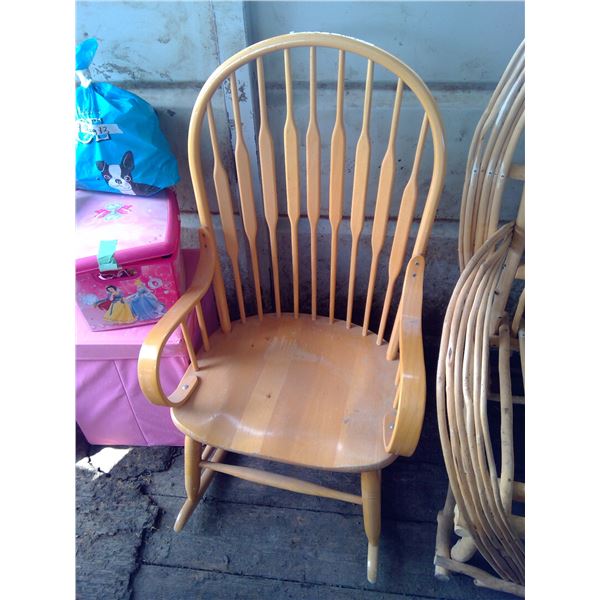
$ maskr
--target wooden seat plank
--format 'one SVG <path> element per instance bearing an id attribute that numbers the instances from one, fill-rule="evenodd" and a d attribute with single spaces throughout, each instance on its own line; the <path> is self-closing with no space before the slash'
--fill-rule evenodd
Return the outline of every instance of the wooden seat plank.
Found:
<path id="1" fill-rule="evenodd" d="M 330 324 L 324 316 L 312 321 L 310 315 L 302 315 L 296 320 L 291 313 L 280 316 L 266 314 L 262 322 L 256 317 L 248 317 L 245 324 L 233 323 L 230 334 L 217 333 L 211 337 L 211 351 L 200 355 L 200 369 L 196 371 L 201 383 L 186 404 L 173 410 L 174 423 L 197 441 L 236 452 L 308 467 L 338 470 L 359 470 L 378 469 L 390 463 L 394 457 L 385 451 L 381 431 L 382 416 L 391 409 L 395 391 L 394 378 L 396 363 L 385 359 L 386 346 L 378 346 L 374 335 L 363 337 L 358 327 L 347 329 L 342 321 Z"/>

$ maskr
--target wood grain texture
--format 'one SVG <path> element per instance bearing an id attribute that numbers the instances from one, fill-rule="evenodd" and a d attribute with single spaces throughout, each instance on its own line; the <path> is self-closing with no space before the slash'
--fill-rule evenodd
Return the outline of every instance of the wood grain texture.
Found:
<path id="1" fill-rule="evenodd" d="M 202 307 L 199 302 L 195 307 L 196 316 L 201 334 L 204 351 L 210 350 L 210 343 L 209 339 L 208 332 L 205 320 Z"/>
<path id="2" fill-rule="evenodd" d="M 263 314 L 261 288 L 256 241 L 258 229 L 249 154 L 244 140 L 243 127 L 240 112 L 237 83 L 234 73 L 229 78 L 236 134 L 235 157 L 239 193 L 244 227 L 249 246 L 250 252 L 258 315 L 261 319 Z"/>
<path id="3" fill-rule="evenodd" d="M 333 324 L 335 309 L 335 300 L 337 269 L 337 254 L 338 232 L 343 212 L 344 188 L 344 180 L 346 141 L 343 112 L 345 56 L 344 51 L 340 50 L 338 56 L 338 76 L 336 106 L 336 118 L 331 140 L 330 174 L 329 189 L 329 218 L 331 226 L 330 290 L 329 320 Z"/>
<path id="4" fill-rule="evenodd" d="M 379 540 L 381 531 L 381 471 L 368 471 L 361 473 L 361 488 L 363 511 L 364 526 L 368 541 L 367 570 L 367 577 L 369 582 L 373 584 L 377 581 Z"/>
<path id="5" fill-rule="evenodd" d="M 192 337 L 187 324 L 185 320 L 180 323 L 181 331 L 183 335 L 184 341 L 188 355 L 190 359 L 190 363 L 195 371 L 197 368 L 197 361 L 196 354 Z"/>
<path id="6" fill-rule="evenodd" d="M 259 95 L 260 119 L 260 125 L 258 137 L 262 187 L 265 216 L 269 232 L 275 304 L 277 314 L 281 314 L 281 304 L 277 234 L 278 208 L 275 157 L 274 144 L 268 120 L 268 112 L 264 74 L 264 68 L 262 58 L 258 58 L 256 62 L 257 70 L 257 80 Z"/>
<path id="7" fill-rule="evenodd" d="M 178 600 L 231 600 L 235 598 L 250 600 L 261 600 L 267 598 L 293 600 L 306 600 L 307 596 L 329 600 L 364 600 L 364 590 L 333 585 L 322 585 L 282 579 L 275 579 L 270 575 L 264 577 L 224 572 L 215 563 L 215 570 L 195 569 L 184 567 L 167 567 L 143 563 L 133 583 L 135 598 L 152 598 L 152 600 L 173 600 L 173 588 L 178 590 Z M 376 600 L 415 600 L 414 596 L 380 593 L 376 595 Z M 113 600 L 112 596 L 103 595 L 99 589 L 99 596 L 82 596 L 91 600 Z M 248 546 L 240 547 L 241 552 L 247 551 Z M 339 581 L 344 581 L 341 573 Z M 201 588 L 202 596 L 197 594 Z M 115 600 L 120 597 L 115 594 Z"/>
<path id="8" fill-rule="evenodd" d="M 206 228 L 215 257 L 217 253 L 214 230 L 204 178 L 202 163 L 199 152 L 199 141 L 205 114 L 210 108 L 210 97 L 207 101 L 201 114 L 197 112 L 196 117 L 190 120 L 190 133 L 188 137 L 188 150 L 190 174 L 192 181 L 201 228 Z M 231 329 L 231 321 L 220 261 L 215 259 L 213 287 L 220 326 L 225 333 Z"/>
<path id="9" fill-rule="evenodd" d="M 180 532 L 186 524 L 214 478 L 215 471 L 200 468 L 200 459 L 205 460 L 216 461 L 223 460 L 227 453 L 221 449 L 215 449 L 209 446 L 203 446 L 190 438 L 186 435 L 184 446 L 185 463 L 184 467 L 185 485 L 187 498 L 179 512 L 173 527 L 175 532 Z"/>
<path id="10" fill-rule="evenodd" d="M 234 282 L 241 320 L 245 322 L 245 308 L 239 266 L 239 246 L 237 236 L 230 188 L 228 176 L 223 166 L 220 155 L 218 137 L 211 105 L 209 104 L 207 110 L 207 117 L 213 155 L 213 177 L 221 221 L 221 224 L 226 251 L 230 259 L 234 277 Z"/>
<path id="11" fill-rule="evenodd" d="M 199 574 L 194 586 L 189 585 L 190 595 L 183 598 L 196 599 L 201 588 L 203 597 L 222 600 L 234 598 L 258 600 L 265 598 L 303 600 L 311 599 L 364 600 L 372 597 L 378 600 L 428 600 L 434 598 L 449 600 L 503 600 L 501 596 L 475 587 L 470 579 L 456 576 L 446 583 L 438 582 L 433 576 L 432 558 L 435 536 L 435 524 L 430 522 L 422 523 L 384 520 L 384 538 L 381 545 L 378 583 L 376 589 L 370 586 L 365 578 L 366 539 L 359 519 L 335 511 L 321 512 L 232 503 L 208 502 L 197 510 L 193 520 L 180 535 L 175 536 L 165 528 L 161 528 L 152 535 L 144 546 L 144 564 L 163 565 L 177 570 L 181 578 L 185 573 Z M 217 587 L 202 579 L 207 572 L 216 577 L 242 573 L 244 583 L 234 587 L 227 581 L 218 580 L 228 593 L 219 596 Z M 180 499 L 160 495 L 156 500 L 163 514 L 162 521 L 172 522 L 179 507 Z M 266 582 L 279 586 L 269 589 L 261 588 L 253 595 L 256 582 Z M 329 500 L 332 508 L 352 506 Z M 304 583 L 293 597 L 295 581 Z M 140 597 L 154 599 L 152 588 L 144 587 L 152 593 Z M 173 600 L 172 589 L 166 600 Z M 240 484 L 230 481 L 230 488 Z M 171 577 L 170 583 L 175 585 L 177 580 Z"/>
<path id="12" fill-rule="evenodd" d="M 226 464 L 218 464 L 202 461 L 199 466 L 218 472 L 236 477 L 247 481 L 298 493 L 323 497 L 337 500 L 354 504 L 362 505 L 362 499 L 359 495 L 347 493 L 303 480 L 258 469 Z"/>
<path id="13" fill-rule="evenodd" d="M 300 190 L 298 144 L 298 136 L 293 111 L 293 91 L 291 65 L 289 49 L 285 49 L 284 54 L 286 98 L 286 119 L 284 127 L 284 145 L 287 203 L 291 234 L 291 246 L 294 314 L 297 318 L 299 314 L 299 257 L 298 234 L 298 225 L 300 214 Z"/>
<path id="14" fill-rule="evenodd" d="M 233 451 L 299 465 L 336 470 L 365 470 L 383 467 L 395 458 L 385 451 L 381 434 L 383 416 L 389 410 L 395 393 L 394 376 L 396 365 L 385 358 L 385 347 L 376 346 L 374 338 L 363 338 L 357 328 L 347 330 L 343 321 L 330 325 L 325 318 L 311 319 L 309 315 L 302 315 L 297 319 L 285 313 L 279 318 L 266 314 L 262 323 L 255 318 L 248 318 L 245 326 L 235 322 L 230 335 L 214 334 L 211 339 L 211 351 L 200 358 L 200 383 L 182 411 L 173 411 L 173 420 L 180 429 L 198 441 Z M 375 380 L 368 373 L 379 373 Z"/>
<path id="15" fill-rule="evenodd" d="M 372 257 L 370 269 L 366 303 L 362 329 L 363 335 L 368 334 L 371 309 L 375 287 L 375 281 L 379 257 L 386 237 L 390 206 L 396 169 L 396 137 L 401 104 L 404 86 L 402 80 L 398 79 L 390 127 L 390 133 L 387 148 L 381 166 L 373 224 L 371 240 Z"/>
<path id="16" fill-rule="evenodd" d="M 510 334 L 507 322 L 505 318 L 499 329 L 500 344 L 499 349 L 499 373 L 501 416 L 501 470 L 499 486 L 500 495 L 504 511 L 508 514 L 512 513 L 514 471 L 513 419 L 512 385 L 510 375 Z"/>
<path id="17" fill-rule="evenodd" d="M 423 289 L 425 262 L 424 257 L 416 256 L 408 264 L 397 318 L 399 326 L 399 359 L 396 378 L 397 388 L 394 402 L 395 414 L 389 411 L 383 422 L 383 438 L 387 451 L 409 457 L 415 451 L 421 432 L 425 409 L 426 389 L 425 368 L 421 325 Z"/>
<path id="18" fill-rule="evenodd" d="M 388 266 L 388 281 L 377 338 L 378 345 L 382 343 L 393 294 L 395 284 L 399 276 L 405 258 L 409 235 L 418 196 L 418 178 L 422 155 L 428 128 L 427 115 L 423 119 L 415 153 L 411 174 L 403 192 L 396 225 Z M 395 344 L 397 339 L 391 339 L 391 343 Z"/>
<path id="19" fill-rule="evenodd" d="M 310 86 L 309 119 L 306 136 L 306 190 L 307 212 L 310 225 L 311 239 L 311 315 L 314 320 L 317 315 L 317 268 L 318 264 L 317 239 L 317 229 L 320 216 L 321 200 L 321 143 L 317 112 L 316 53 L 316 48 L 311 47 L 309 56 L 310 64 Z"/>
<path id="20" fill-rule="evenodd" d="M 351 327 L 354 296 L 359 239 L 364 225 L 364 221 L 371 153 L 370 122 L 373 75 L 373 61 L 368 61 L 367 65 L 362 126 L 356 149 L 350 224 L 352 238 L 346 321 L 347 328 Z"/>

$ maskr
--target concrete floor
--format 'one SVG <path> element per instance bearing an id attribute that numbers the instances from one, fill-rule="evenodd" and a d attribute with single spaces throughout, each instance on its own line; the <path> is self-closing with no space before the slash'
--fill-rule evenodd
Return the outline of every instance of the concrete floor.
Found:
<path id="1" fill-rule="evenodd" d="M 256 598 L 291 599 L 433 599 L 506 600 L 512 596 L 476 587 L 470 578 L 455 574 L 448 583 L 434 579 L 433 559 L 437 512 L 444 503 L 447 479 L 438 441 L 434 402 L 428 403 L 423 434 L 417 451 L 411 459 L 399 459 L 383 472 L 382 532 L 378 582 L 371 586 L 366 579 L 366 544 L 360 506 L 268 488 L 218 474 L 182 533 L 176 534 L 171 527 L 184 500 L 182 449 L 168 447 L 111 449 L 89 446 L 81 436 L 77 447 L 77 597 L 82 600 L 138 599 L 161 600 Z M 300 471 L 290 466 L 265 464 L 277 472 L 294 475 L 359 494 L 359 483 L 357 475 Z M 227 461 L 248 466 L 261 466 L 257 460 L 230 454 Z M 493 419 L 495 406 L 489 407 Z"/>

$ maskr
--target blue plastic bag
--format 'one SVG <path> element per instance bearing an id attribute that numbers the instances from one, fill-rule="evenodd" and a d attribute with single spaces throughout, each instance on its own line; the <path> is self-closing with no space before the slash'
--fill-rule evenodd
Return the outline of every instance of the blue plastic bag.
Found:
<path id="1" fill-rule="evenodd" d="M 81 189 L 116 193 L 120 194 L 149 196 L 178 182 L 179 178 L 176 160 L 162 131 L 155 111 L 146 101 L 134 94 L 107 83 L 92 82 L 86 71 L 91 63 L 98 47 L 97 39 L 89 38 L 76 47 L 76 71 L 81 84 L 76 90 L 77 147 L 76 152 L 76 186 Z"/>

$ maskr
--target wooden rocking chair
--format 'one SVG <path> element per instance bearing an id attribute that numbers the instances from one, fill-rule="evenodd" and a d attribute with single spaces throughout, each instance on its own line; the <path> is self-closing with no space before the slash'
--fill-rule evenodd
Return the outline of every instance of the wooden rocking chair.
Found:
<path id="1" fill-rule="evenodd" d="M 444 129 L 434 99 L 422 80 L 406 64 L 377 47 L 352 38 L 326 33 L 291 33 L 256 43 L 225 61 L 205 82 L 194 107 L 189 128 L 189 161 L 200 220 L 201 259 L 191 286 L 148 335 L 139 356 L 139 381 L 149 401 L 171 408 L 174 423 L 186 435 L 184 452 L 186 500 L 174 527 L 181 530 L 217 471 L 269 486 L 361 504 L 368 543 L 368 580 L 376 581 L 380 526 L 381 470 L 399 455 L 411 456 L 419 440 L 425 407 L 425 376 L 421 330 L 421 310 L 426 249 L 442 188 L 445 171 Z M 370 118 L 375 64 L 391 72 L 396 90 L 387 149 L 382 161 L 370 238 L 371 258 L 363 321 L 357 326 L 352 321 L 359 242 L 364 225 L 371 151 Z M 317 49 L 333 48 L 338 54 L 336 117 L 331 139 L 328 210 L 330 226 L 329 314 L 321 317 L 317 310 L 317 225 L 321 215 L 321 140 L 317 118 Z M 283 133 L 286 196 L 291 238 L 293 312 L 283 313 L 277 226 L 281 221 L 277 195 L 276 160 L 265 89 L 266 55 L 283 52 L 287 116 Z M 355 151 L 351 216 L 352 246 L 348 281 L 337 279 L 338 235 L 343 212 L 346 145 L 344 122 L 345 55 L 362 56 L 366 70 L 362 129 Z M 306 136 L 306 209 L 310 226 L 310 250 L 299 247 L 298 225 L 301 211 L 299 142 L 293 107 L 292 52 L 305 52 L 309 62 L 309 118 Z M 310 468 L 360 473 L 361 495 L 347 493 L 289 477 L 220 462 L 227 451 Z M 405 87 L 414 92 L 423 120 L 415 123 L 416 150 L 410 174 L 401 198 L 392 192 L 397 165 L 395 148 L 400 110 Z M 256 67 L 260 124 L 258 143 L 262 204 L 255 199 L 250 153 L 244 137 L 252 135 L 252 123 L 242 123 L 237 70 L 249 63 Z M 388 345 L 385 336 L 396 284 L 403 267 L 417 201 L 418 174 L 429 130 L 434 144 L 431 179 Z M 177 389 L 169 396 L 163 391 L 159 377 L 159 360 L 166 340 L 178 326 L 182 328 L 192 362 Z M 234 119 L 237 185 L 230 186 L 220 149 L 214 96 L 223 87 L 230 96 Z M 377 327 L 371 333 L 371 316 L 380 256 L 386 240 L 391 202 L 398 209 L 387 272 L 384 304 Z M 274 313 L 264 312 L 257 244 L 262 212 L 268 229 Z M 241 229 L 232 200 L 238 196 L 241 207 L 241 222 L 249 250 L 252 276 L 256 315 L 247 314 L 239 262 Z M 199 302 L 213 284 L 221 328 L 209 338 Z M 300 313 L 300 261 L 305 258 L 311 275 L 311 314 Z M 202 334 L 204 351 L 196 356 L 186 321 L 195 310 Z M 201 132 L 204 125 L 211 151 L 213 183 L 206 179 L 201 157 Z M 335 319 L 336 291 L 342 284 L 348 291 L 345 320 Z M 231 272 L 234 303 L 229 308 L 223 272 Z M 214 186 L 218 211 L 211 212 L 207 183 Z M 219 259 L 216 236 L 224 239 L 223 261 Z M 230 308 L 241 316 L 232 323 Z"/>

